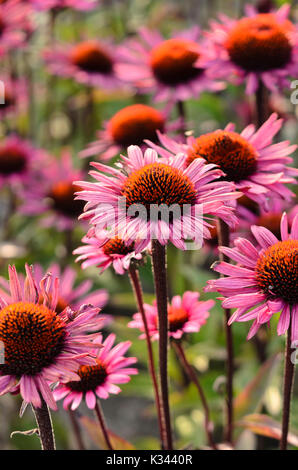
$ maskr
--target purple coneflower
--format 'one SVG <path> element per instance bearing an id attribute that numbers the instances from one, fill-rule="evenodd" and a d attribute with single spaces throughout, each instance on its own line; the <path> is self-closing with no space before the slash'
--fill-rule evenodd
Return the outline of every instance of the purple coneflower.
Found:
<path id="1" fill-rule="evenodd" d="M 126 42 L 120 51 L 123 63 L 118 66 L 119 73 L 123 80 L 131 83 L 138 89 L 147 91 L 154 91 L 156 100 L 161 101 L 169 100 L 174 102 L 183 101 L 192 97 L 196 98 L 202 91 L 215 91 L 223 89 L 223 84 L 207 76 L 205 68 L 201 64 L 201 56 L 205 53 L 203 44 L 198 44 L 199 31 L 196 27 L 175 35 L 171 39 L 165 40 L 159 32 L 148 30 L 144 28 L 140 30 L 140 40 L 134 39 Z"/>
<path id="2" fill-rule="evenodd" d="M 56 400 L 64 399 L 63 405 L 66 410 L 70 407 L 73 411 L 78 407 L 84 398 L 89 409 L 95 409 L 97 397 L 101 399 L 107 399 L 110 394 L 119 394 L 121 390 L 118 384 L 123 384 L 130 381 L 130 375 L 136 375 L 138 372 L 136 368 L 130 367 L 137 362 L 137 358 L 124 356 L 131 344 L 129 341 L 119 343 L 113 347 L 116 338 L 114 334 L 110 334 L 103 343 L 101 334 L 94 340 L 94 344 L 103 344 L 102 348 L 91 349 L 91 353 L 96 356 L 96 365 L 84 365 L 79 368 L 78 373 L 80 380 L 61 383 L 54 391 L 54 396 Z"/>
<path id="3" fill-rule="evenodd" d="M 288 232 L 288 220 L 284 212 L 280 225 L 281 241 L 274 234 L 264 227 L 254 226 L 251 229 L 257 243 L 253 244 L 244 238 L 239 238 L 234 241 L 234 248 L 220 247 L 221 252 L 238 264 L 234 265 L 224 262 L 215 265 L 214 270 L 226 276 L 220 279 L 208 281 L 207 291 L 219 291 L 224 297 L 222 304 L 224 308 L 237 308 L 230 319 L 230 323 L 237 321 L 241 322 L 254 320 L 248 335 L 248 339 L 255 335 L 262 324 L 269 322 L 274 314 L 280 313 L 277 329 L 278 336 L 284 334 L 289 327 L 291 317 L 292 319 L 292 341 L 298 341 L 298 219 L 298 214 L 294 218 L 290 234 Z"/>
<path id="4" fill-rule="evenodd" d="M 46 402 L 50 408 L 56 409 L 56 404 L 51 391 L 50 385 L 60 380 L 69 381 L 75 381 L 80 380 L 76 370 L 82 365 L 94 365 L 94 360 L 90 355 L 90 341 L 94 338 L 94 334 L 86 334 L 102 327 L 102 321 L 99 315 L 99 309 L 84 305 L 76 312 L 68 308 L 57 314 L 56 309 L 59 294 L 59 279 L 47 273 L 38 286 L 35 281 L 32 269 L 26 265 L 26 278 L 22 289 L 15 267 L 9 267 L 10 289 L 10 298 L 0 296 L 0 339 L 4 346 L 5 361 L 0 366 L 0 395 L 19 389 L 24 401 L 38 408 L 42 406 L 42 400 Z"/>

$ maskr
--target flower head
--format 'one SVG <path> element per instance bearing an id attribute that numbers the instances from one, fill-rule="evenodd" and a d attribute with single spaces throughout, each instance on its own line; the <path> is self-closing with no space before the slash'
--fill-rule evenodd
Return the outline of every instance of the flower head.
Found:
<path id="1" fill-rule="evenodd" d="M 53 157 L 49 157 L 40 171 L 35 176 L 35 181 L 25 186 L 23 193 L 23 204 L 20 210 L 26 214 L 32 215 L 47 214 L 42 223 L 47 226 L 55 225 L 57 229 L 61 231 L 72 227 L 77 218 L 83 209 L 83 204 L 74 200 L 75 192 L 80 188 L 72 184 L 75 180 L 83 176 L 83 171 L 74 168 L 72 161 L 71 155 L 68 151 L 64 151 L 59 160 Z"/>
<path id="2" fill-rule="evenodd" d="M 236 77 L 238 84 L 246 80 L 246 92 L 250 94 L 255 92 L 259 85 L 259 81 L 263 82 L 266 87 L 273 91 L 289 86 L 288 77 L 297 73 L 297 64 L 298 34 L 296 26 L 288 19 L 290 5 L 283 5 L 280 9 L 266 13 L 259 13 L 252 7 L 247 7 L 247 16 L 237 21 L 221 15 L 222 23 L 211 21 L 211 32 L 206 33 L 209 40 L 208 48 L 214 52 L 209 54 L 213 57 L 206 64 L 209 68 L 210 75 L 215 78 L 231 76 Z"/>
<path id="3" fill-rule="evenodd" d="M 92 351 L 96 356 L 96 364 L 91 366 L 81 366 L 78 372 L 80 379 L 79 381 L 71 381 L 66 383 L 62 383 L 55 389 L 54 394 L 56 400 L 64 399 L 63 405 L 66 410 L 70 407 L 73 411 L 78 407 L 84 398 L 89 409 L 94 409 L 96 404 L 96 398 L 107 399 L 110 394 L 117 394 L 121 392 L 120 388 L 117 384 L 122 384 L 130 381 L 130 375 L 134 375 L 138 373 L 137 369 L 129 366 L 136 363 L 137 359 L 133 357 L 128 358 L 124 356 L 131 344 L 129 341 L 120 343 L 113 347 L 116 338 L 114 334 L 110 334 L 103 343 L 102 341 L 102 335 L 100 335 L 94 340 L 94 344 L 101 344 L 104 346 L 100 349 L 97 348 Z"/>
<path id="4" fill-rule="evenodd" d="M 68 45 L 58 46 L 54 49 L 48 50 L 44 53 L 44 57 L 49 69 L 53 74 L 74 79 L 78 82 L 89 86 L 98 87 L 105 89 L 111 89 L 119 87 L 121 82 L 116 73 L 115 68 L 115 63 L 117 59 L 117 55 L 115 48 L 96 40 L 87 40 L 72 46 Z"/>
<path id="5" fill-rule="evenodd" d="M 209 311 L 213 306 L 215 302 L 213 300 L 203 301 L 199 301 L 199 293 L 188 291 L 183 294 L 183 297 L 177 296 L 173 297 L 171 302 L 168 306 L 169 337 L 176 339 L 180 339 L 184 333 L 189 333 L 198 332 L 209 316 Z M 158 313 L 155 301 L 153 305 L 144 304 L 145 313 L 147 320 L 149 332 L 153 339 L 158 339 Z M 144 326 L 141 314 L 137 313 L 133 316 L 133 320 L 127 325 L 132 328 L 137 328 L 144 332 Z M 145 338 L 145 334 L 143 332 L 140 338 Z"/>
<path id="6" fill-rule="evenodd" d="M 235 132 L 234 124 L 228 124 L 224 130 L 218 130 L 201 136 L 197 138 L 189 137 L 186 144 L 180 144 L 160 134 L 161 147 L 147 141 L 147 144 L 154 148 L 163 158 L 170 158 L 178 152 L 183 152 L 186 156 L 186 166 L 198 159 L 204 158 L 209 164 L 216 164 L 225 174 L 225 179 L 235 183 L 237 189 L 254 201 L 265 206 L 269 197 L 281 197 L 288 200 L 294 195 L 284 184 L 295 183 L 294 176 L 298 176 L 298 170 L 287 166 L 293 160 L 288 156 L 293 153 L 298 146 L 290 145 L 288 141 L 282 141 L 276 144 L 272 143 L 274 136 L 281 130 L 283 120 L 277 118 L 277 114 L 272 114 L 266 122 L 256 131 L 255 126 L 251 124 L 240 133 Z"/>
<path id="7" fill-rule="evenodd" d="M 31 14 L 31 6 L 18 0 L 8 0 L 0 4 L 0 56 L 4 54 L 8 51 L 24 45 L 29 35 L 34 30 L 30 20 Z"/>
<path id="8" fill-rule="evenodd" d="M 30 0 L 32 5 L 39 10 L 51 10 L 49 9 L 61 10 L 67 8 L 71 8 L 77 10 L 84 11 L 88 11 L 93 9 L 97 6 L 98 2 L 97 0 Z"/>
<path id="9" fill-rule="evenodd" d="M 137 88 L 149 91 L 154 90 L 156 99 L 160 101 L 169 100 L 175 101 L 187 99 L 194 96 L 197 97 L 201 92 L 206 90 L 215 91 L 223 88 L 223 84 L 209 78 L 206 73 L 205 68 L 200 65 L 200 59 L 204 52 L 204 46 L 198 43 L 199 32 L 197 28 L 193 28 L 192 30 L 179 33 L 170 39 L 166 40 L 157 32 L 153 32 L 144 28 L 140 31 L 141 41 L 135 39 L 127 42 L 123 47 L 121 51 L 123 63 L 119 64 L 119 73 L 124 81 L 128 81 L 134 84 Z"/>
<path id="10" fill-rule="evenodd" d="M 26 266 L 26 278 L 22 289 L 15 267 L 9 267 L 10 289 L 10 296 L 0 296 L 0 339 L 4 346 L 5 361 L 0 366 L 0 396 L 14 389 L 18 386 L 23 399 L 37 407 L 41 407 L 41 395 L 51 408 L 56 409 L 50 385 L 60 380 L 80 380 L 76 370 L 82 365 L 94 365 L 94 360 L 90 355 L 90 342 L 95 334 L 86 334 L 101 328 L 102 322 L 98 309 L 85 305 L 75 312 L 68 308 L 59 313 L 56 310 L 59 293 L 59 279 L 48 274 L 43 278 L 38 286 L 34 278 L 32 268 Z"/>
<path id="11" fill-rule="evenodd" d="M 1 89 L 0 92 L 0 117 L 9 117 L 15 113 L 19 113 L 26 109 L 28 104 L 28 93 L 27 84 L 25 80 L 21 79 L 13 79 L 7 74 L 1 74 L 0 79 L 0 83 L 4 83 L 3 94 Z"/>
<path id="12" fill-rule="evenodd" d="M 157 131 L 164 131 L 166 123 L 166 117 L 163 113 L 152 107 L 142 104 L 135 104 L 123 108 L 115 114 L 112 117 L 106 124 L 104 130 L 98 132 L 98 140 L 90 144 L 87 149 L 81 152 L 81 157 L 88 157 L 100 154 L 100 160 L 108 160 L 117 154 L 126 147 L 130 145 L 142 145 L 144 140 L 148 139 L 153 141 L 157 141 Z"/>
<path id="13" fill-rule="evenodd" d="M 124 240 L 128 245 L 134 242 L 143 242 L 142 249 L 148 245 L 152 238 L 158 239 L 163 245 L 170 241 L 181 249 L 185 249 L 184 239 L 188 238 L 201 243 L 202 237 L 209 238 L 208 224 L 203 218 L 206 214 L 220 217 L 232 225 L 237 222 L 228 203 L 239 196 L 234 191 L 234 185 L 228 182 L 214 181 L 222 176 L 222 172 L 213 165 L 206 165 L 203 159 L 197 159 L 185 169 L 185 158 L 183 154 L 175 156 L 172 161 L 164 162 L 154 150 L 147 149 L 144 154 L 138 146 L 129 146 L 128 151 L 128 157 L 122 156 L 122 168 L 117 169 L 97 163 L 91 163 L 98 171 L 89 172 L 97 181 L 96 183 L 78 182 L 83 191 L 78 193 L 78 198 L 87 201 L 82 218 L 89 220 L 96 230 L 108 228 L 113 229 L 113 236 L 117 236 Z"/>
<path id="14" fill-rule="evenodd" d="M 138 251 L 138 247 L 140 244 L 134 242 L 128 246 L 124 241 L 117 237 L 111 238 L 101 238 L 85 236 L 82 241 L 86 244 L 74 250 L 74 254 L 79 255 L 76 260 L 77 262 L 82 261 L 82 268 L 84 269 L 90 266 L 96 266 L 101 269 L 102 272 L 112 265 L 116 273 L 123 275 L 126 269 L 127 271 L 132 261 L 143 259 L 142 258 L 142 254 Z"/>
<path id="15" fill-rule="evenodd" d="M 68 307 L 75 311 L 79 310 L 82 305 L 92 305 L 95 307 L 100 309 L 106 305 L 108 298 L 108 292 L 104 289 L 98 290 L 93 292 L 89 292 L 92 286 L 92 281 L 87 280 L 79 284 L 75 287 L 76 276 L 76 271 L 69 266 L 62 270 L 58 264 L 53 264 L 45 271 L 40 264 L 34 264 L 34 276 L 35 282 L 39 285 L 40 283 L 47 273 L 51 273 L 52 277 L 60 279 L 59 294 L 55 311 L 60 313 Z M 10 296 L 10 289 L 9 282 L 0 276 L 1 287 L 0 288 L 0 295 L 7 300 Z M 26 278 L 21 274 L 19 274 L 19 279 L 21 288 L 24 288 Z M 43 297 L 40 297 L 39 302 L 43 303 Z M 101 315 L 102 320 L 105 318 Z"/>
<path id="16" fill-rule="evenodd" d="M 31 143 L 15 135 L 8 136 L 0 144 L 0 186 L 5 184 L 14 185 L 26 184 L 30 185 L 37 169 L 43 164 L 47 157 L 46 152 L 40 149 L 34 148 Z"/>
<path id="17" fill-rule="evenodd" d="M 264 227 L 252 226 L 251 230 L 257 243 L 253 243 L 243 238 L 239 238 L 234 241 L 234 248 L 221 247 L 220 251 L 238 264 L 233 265 L 223 261 L 214 267 L 215 271 L 228 276 L 223 278 L 209 281 L 206 290 L 211 291 L 219 291 L 224 297 L 222 304 L 224 308 L 237 308 L 229 322 L 254 320 L 248 336 L 248 340 L 254 335 L 262 324 L 270 322 L 273 315 L 281 311 L 277 329 L 279 335 L 284 334 L 289 327 L 290 321 L 292 319 L 292 341 L 298 340 L 298 214 L 294 218 L 290 234 L 288 230 L 288 221 L 285 212 L 280 223 L 281 241 L 274 234 Z"/>

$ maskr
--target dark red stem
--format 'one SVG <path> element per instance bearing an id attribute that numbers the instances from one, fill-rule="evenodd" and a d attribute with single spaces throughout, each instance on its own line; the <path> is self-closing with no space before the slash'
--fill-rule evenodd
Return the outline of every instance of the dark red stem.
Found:
<path id="1" fill-rule="evenodd" d="M 158 418 L 159 427 L 161 439 L 163 435 L 163 424 L 162 417 L 160 396 L 157 377 L 155 368 L 155 364 L 152 346 L 147 320 L 144 308 L 143 296 L 141 284 L 138 270 L 133 267 L 130 267 L 129 274 L 132 286 L 135 296 L 139 311 L 141 315 L 144 327 L 145 337 L 147 346 L 149 365 L 149 370 L 151 377 L 153 385 L 156 405 Z"/>
<path id="2" fill-rule="evenodd" d="M 152 260 L 155 286 L 156 298 L 158 313 L 159 337 L 159 364 L 161 399 L 161 406 L 164 432 L 163 441 L 163 448 L 170 451 L 173 447 L 169 402 L 168 379 L 168 335 L 167 286 L 166 261 L 166 247 L 160 244 L 158 240 L 152 240 Z"/>

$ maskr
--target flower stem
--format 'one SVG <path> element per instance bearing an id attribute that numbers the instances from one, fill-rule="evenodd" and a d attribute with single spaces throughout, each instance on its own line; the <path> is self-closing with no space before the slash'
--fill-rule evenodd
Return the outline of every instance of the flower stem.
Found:
<path id="1" fill-rule="evenodd" d="M 193 382 L 197 389 L 204 409 L 205 417 L 205 430 L 207 437 L 209 445 L 212 449 L 216 450 L 217 448 L 212 435 L 212 423 L 210 420 L 210 413 L 208 404 L 203 390 L 194 369 L 187 359 L 183 348 L 181 342 L 177 341 L 173 341 L 172 344 L 176 351 L 180 361 L 191 381 Z"/>
<path id="2" fill-rule="evenodd" d="M 183 101 L 179 100 L 177 103 L 177 108 L 179 117 L 181 121 L 181 133 L 184 137 L 184 135 L 186 131 L 186 117 L 185 106 Z"/>
<path id="3" fill-rule="evenodd" d="M 280 444 L 280 450 L 287 450 L 287 444 L 289 427 L 291 399 L 293 383 L 294 373 L 294 364 L 291 360 L 291 339 L 292 321 L 290 320 L 289 328 L 287 334 L 287 338 L 285 352 L 285 362 L 284 381 L 283 404 L 282 429 L 282 434 Z M 292 317 L 292 311 L 291 314 Z"/>
<path id="4" fill-rule="evenodd" d="M 109 450 L 113 450 L 108 431 L 105 421 L 101 405 L 98 399 L 95 406 L 95 412 L 99 422 L 101 429 L 106 445 Z"/>
<path id="5" fill-rule="evenodd" d="M 269 115 L 269 100 L 268 91 L 267 89 L 261 80 L 259 80 L 258 89 L 257 87 L 256 96 L 256 124 L 258 128 L 268 119 Z"/>
<path id="6" fill-rule="evenodd" d="M 232 331 L 232 326 L 228 324 L 230 316 L 230 309 L 225 309 L 225 322 L 226 340 L 227 362 L 227 404 L 226 421 L 225 438 L 227 442 L 232 443 L 233 439 L 233 416 L 234 412 L 233 407 L 233 384 L 234 362 L 233 338 Z M 229 226 L 223 221 L 219 219 L 218 222 L 218 236 L 219 246 L 229 246 L 229 240 L 230 236 L 229 231 Z M 227 257 L 220 252 L 220 261 L 227 261 Z"/>
<path id="7" fill-rule="evenodd" d="M 164 423 L 163 450 L 171 450 L 173 446 L 172 443 L 172 437 L 168 389 L 168 336 L 167 285 L 166 262 L 166 247 L 160 244 L 158 240 L 152 240 L 152 259 L 155 287 L 158 315 L 159 337 L 159 364 L 161 399 L 162 418 Z"/>
<path id="8" fill-rule="evenodd" d="M 77 443 L 78 449 L 81 450 L 85 450 L 83 441 L 79 424 L 77 420 L 76 414 L 75 411 L 74 411 L 70 409 L 69 411 L 69 415 L 73 430 Z"/>
<path id="9" fill-rule="evenodd" d="M 139 276 L 138 270 L 133 267 L 129 267 L 129 273 L 130 279 L 137 303 L 139 311 L 141 315 L 144 326 L 148 355 L 149 365 L 149 370 L 151 377 L 153 385 L 157 410 L 158 420 L 161 439 L 163 435 L 163 425 L 161 409 L 161 405 L 160 396 L 157 378 L 156 374 L 154 358 L 151 340 L 146 316 L 144 306 L 142 288 Z"/>
<path id="10" fill-rule="evenodd" d="M 43 398 L 41 397 L 41 408 L 33 407 L 33 409 L 36 420 L 39 432 L 39 436 L 41 441 L 41 446 L 42 450 L 55 450 L 55 441 L 52 423 L 50 412 L 48 406 Z"/>

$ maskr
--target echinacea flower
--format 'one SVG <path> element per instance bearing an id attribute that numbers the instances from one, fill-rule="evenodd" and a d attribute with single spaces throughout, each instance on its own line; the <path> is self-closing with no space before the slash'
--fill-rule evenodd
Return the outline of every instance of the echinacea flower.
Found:
<path id="1" fill-rule="evenodd" d="M 0 3 L 0 56 L 11 50 L 24 45 L 28 37 L 33 30 L 33 27 L 31 21 L 31 7 L 25 2 L 21 2 L 18 0 L 7 0 L 7 1 Z"/>
<path id="2" fill-rule="evenodd" d="M 30 185 L 35 171 L 41 166 L 47 157 L 46 152 L 41 149 L 36 148 L 28 141 L 21 138 L 16 135 L 10 135 L 0 142 L 0 187 L 6 184 L 12 185 L 14 186 L 22 184 L 26 184 Z"/>
<path id="3" fill-rule="evenodd" d="M 142 259 L 142 254 L 138 250 L 139 244 L 134 242 L 130 245 L 125 244 L 125 242 L 118 237 L 112 238 L 101 238 L 85 236 L 81 241 L 86 244 L 74 250 L 73 254 L 79 255 L 76 260 L 77 262 L 82 261 L 82 268 L 84 269 L 91 266 L 97 266 L 102 272 L 112 265 L 116 273 L 122 275 L 125 271 L 129 269 L 131 262 Z"/>
<path id="4" fill-rule="evenodd" d="M 238 84 L 246 80 L 246 92 L 250 94 L 255 93 L 261 81 L 269 90 L 276 91 L 289 86 L 288 78 L 292 76 L 296 77 L 298 61 L 298 33 L 297 28 L 288 18 L 291 5 L 285 4 L 277 10 L 269 13 L 259 13 L 251 6 L 246 8 L 247 16 L 237 20 L 221 15 L 221 22 L 211 21 L 211 31 L 206 33 L 209 40 L 208 47 L 211 59 L 206 63 L 210 76 L 215 78 L 232 77 L 236 78 Z"/>
<path id="5" fill-rule="evenodd" d="M 203 158 L 209 163 L 216 164 L 225 174 L 225 179 L 235 183 L 237 189 L 246 196 L 259 204 L 266 205 L 269 197 L 281 197 L 289 201 L 294 194 L 284 185 L 297 182 L 293 177 L 298 175 L 298 169 L 286 166 L 293 162 L 289 155 L 295 151 L 298 145 L 291 145 L 287 140 L 272 144 L 274 136 L 280 131 L 283 121 L 273 113 L 257 131 L 252 123 L 240 133 L 235 132 L 235 125 L 231 123 L 227 125 L 225 129 L 204 134 L 197 138 L 189 137 L 186 144 L 180 144 L 166 136 L 160 135 L 160 141 L 164 148 L 152 143 L 146 142 L 164 158 L 170 158 L 178 152 L 183 152 L 186 156 L 186 167 L 198 158 Z"/>
<path id="6" fill-rule="evenodd" d="M 59 294 L 59 279 L 49 274 L 44 277 L 38 286 L 35 281 L 32 268 L 26 266 L 27 276 L 22 289 L 15 267 L 9 267 L 10 289 L 10 298 L 0 296 L 0 339 L 4 347 L 4 363 L 0 365 L 0 396 L 18 388 L 24 400 L 36 407 L 41 407 L 41 396 L 51 409 L 56 409 L 56 404 L 51 391 L 50 385 L 60 380 L 73 381 L 80 380 L 77 371 L 81 365 L 94 365 L 94 359 L 90 355 L 90 343 L 96 333 L 89 334 L 90 331 L 99 330 L 102 325 L 99 309 L 84 305 L 77 313 L 66 307 L 60 314 L 55 311 Z M 43 302 L 38 302 L 42 296 Z"/>
<path id="7" fill-rule="evenodd" d="M 73 45 L 66 44 L 54 47 L 50 50 L 45 51 L 44 58 L 49 70 L 52 74 L 76 80 L 79 83 L 94 87 L 106 89 L 113 89 L 121 87 L 121 82 L 116 73 L 115 68 L 115 64 L 117 61 L 117 52 L 114 47 L 98 40 L 86 40 Z"/>
<path id="8" fill-rule="evenodd" d="M 199 301 L 200 294 L 197 292 L 186 291 L 182 296 L 174 296 L 171 302 L 168 306 L 169 337 L 176 339 L 180 339 L 184 333 L 192 333 L 200 331 L 201 326 L 205 324 L 207 319 L 209 316 L 209 310 L 213 307 L 215 303 L 213 300 Z M 158 313 L 156 303 L 155 301 L 153 305 L 144 304 L 145 313 L 147 321 L 149 332 L 153 339 L 157 340 L 159 336 L 158 329 Z M 144 326 L 141 314 L 140 313 L 136 313 L 128 324 L 129 328 L 137 328 L 144 332 Z M 143 332 L 140 338 L 145 338 L 145 334 Z"/>
<path id="9" fill-rule="evenodd" d="M 155 99 L 159 101 L 183 101 L 192 97 L 197 98 L 202 91 L 217 91 L 223 89 L 224 84 L 208 77 L 204 68 L 200 64 L 200 59 L 204 51 L 204 46 L 198 42 L 200 30 L 196 27 L 190 30 L 181 32 L 170 39 L 164 39 L 158 31 L 151 31 L 144 28 L 140 30 L 140 40 L 136 39 L 127 41 L 120 50 L 123 62 L 118 65 L 119 74 L 123 80 L 131 83 L 137 88 L 143 91 L 154 91 Z"/>
<path id="10" fill-rule="evenodd" d="M 145 138 L 156 142 L 157 136 L 156 131 L 164 132 L 166 125 L 166 117 L 163 113 L 152 107 L 142 104 L 135 104 L 123 108 L 115 114 L 112 117 L 105 125 L 105 129 L 98 132 L 98 140 L 90 144 L 87 148 L 79 154 L 83 157 L 88 157 L 100 154 L 100 160 L 108 160 L 130 145 L 143 145 Z"/>
<path id="11" fill-rule="evenodd" d="M 209 281 L 205 291 L 219 291 L 224 297 L 222 304 L 223 308 L 237 308 L 230 319 L 229 324 L 235 321 L 242 322 L 254 320 L 248 335 L 248 339 L 255 335 L 261 325 L 269 322 L 274 314 L 280 313 L 277 329 L 278 336 L 283 334 L 288 330 L 291 320 L 292 324 L 292 341 L 298 341 L 298 214 L 294 217 L 290 234 L 288 230 L 288 221 L 285 212 L 280 223 L 281 241 L 265 227 L 254 226 L 250 227 L 256 241 L 252 243 L 244 238 L 239 238 L 234 241 L 234 248 L 220 247 L 221 252 L 237 263 L 237 265 L 222 262 L 215 265 L 214 270 L 226 276 L 220 279 Z"/>
<path id="12" fill-rule="evenodd" d="M 64 151 L 59 159 L 53 157 L 49 157 L 40 171 L 35 176 L 35 181 L 32 180 L 31 184 L 25 186 L 22 196 L 23 203 L 20 209 L 24 214 L 31 215 L 45 214 L 45 217 L 42 222 L 44 226 L 54 226 L 61 231 L 72 228 L 75 221 L 83 209 L 83 204 L 74 200 L 75 192 L 80 188 L 72 184 L 75 180 L 82 177 L 84 173 L 81 170 L 74 168 L 71 155 L 68 151 Z"/>
<path id="13" fill-rule="evenodd" d="M 240 200 L 238 200 L 237 215 L 239 217 L 240 225 L 239 229 L 248 239 L 251 235 L 250 228 L 252 225 L 256 225 L 264 227 L 271 231 L 279 240 L 281 238 L 280 229 L 280 224 L 283 212 L 287 212 L 289 227 L 290 229 L 295 216 L 298 212 L 298 204 L 293 205 L 278 198 L 273 198 L 269 200 L 267 211 L 259 205 L 257 209 L 248 205 L 240 205 Z"/>
<path id="14" fill-rule="evenodd" d="M 13 79 L 7 74 L 1 74 L 0 79 L 0 83 L 3 83 L 3 89 L 0 90 L 0 118 L 14 116 L 18 113 L 22 113 L 27 107 L 28 103 L 28 90 L 26 81 L 23 79 Z"/>
<path id="15" fill-rule="evenodd" d="M 114 236 L 120 237 L 128 245 L 134 242 L 143 242 L 143 250 L 154 238 L 164 245 L 170 241 L 180 249 L 185 249 L 185 239 L 189 238 L 201 244 L 203 238 L 209 238 L 208 224 L 203 218 L 206 214 L 220 217 L 231 225 L 238 223 L 228 202 L 240 196 L 234 190 L 234 184 L 223 181 L 214 181 L 222 176 L 222 172 L 213 165 L 206 165 L 204 159 L 196 159 L 185 169 L 185 158 L 183 154 L 175 156 L 171 161 L 165 162 L 159 158 L 154 150 L 148 149 L 143 153 L 139 147 L 131 145 L 128 149 L 128 157 L 122 156 L 122 168 L 117 169 L 98 163 L 90 164 L 97 169 L 89 174 L 96 179 L 96 183 L 80 181 L 76 183 L 84 190 L 77 193 L 77 198 L 86 201 L 85 212 L 81 217 L 95 226 L 95 231 L 111 229 Z"/>
<path id="16" fill-rule="evenodd" d="M 52 277 L 60 279 L 59 294 L 55 310 L 58 314 L 68 307 L 75 311 L 76 311 L 83 305 L 92 305 L 97 308 L 102 308 L 107 303 L 108 297 L 108 293 L 104 288 L 93 292 L 89 292 L 92 286 L 92 281 L 87 280 L 74 287 L 76 279 L 76 271 L 68 265 L 63 271 L 57 263 L 48 266 L 50 267 L 46 270 L 39 264 L 34 264 L 34 278 L 36 283 L 39 284 L 46 275 L 46 273 L 51 273 Z M 9 282 L 0 276 L 0 296 L 8 301 L 10 295 Z M 19 274 L 19 279 L 21 287 L 24 288 L 25 282 L 25 277 L 21 274 Z M 39 301 L 43 302 L 44 298 L 40 298 Z M 100 316 L 103 320 L 103 315 Z"/>
<path id="17" fill-rule="evenodd" d="M 63 406 L 66 410 L 70 407 L 73 411 L 78 407 L 84 398 L 89 409 L 95 409 L 97 397 L 101 399 L 107 399 L 110 394 L 118 394 L 122 391 L 117 384 L 123 384 L 130 381 L 130 375 L 135 375 L 138 373 L 137 369 L 130 366 L 138 361 L 135 357 L 124 357 L 131 344 L 129 341 L 119 343 L 113 347 L 116 338 L 114 334 L 110 334 L 102 344 L 102 335 L 98 335 L 93 344 L 101 344 L 104 346 L 100 349 L 93 349 L 92 352 L 96 356 L 96 364 L 91 366 L 81 366 L 78 371 L 80 381 L 72 381 L 65 383 L 60 383 L 54 391 L 54 396 L 57 401 L 64 398 Z"/>
<path id="18" fill-rule="evenodd" d="M 57 11 L 67 8 L 70 8 L 81 11 L 88 11 L 94 9 L 98 4 L 98 0 L 30 0 L 32 5 L 39 10 L 49 10 L 54 9 Z"/>

